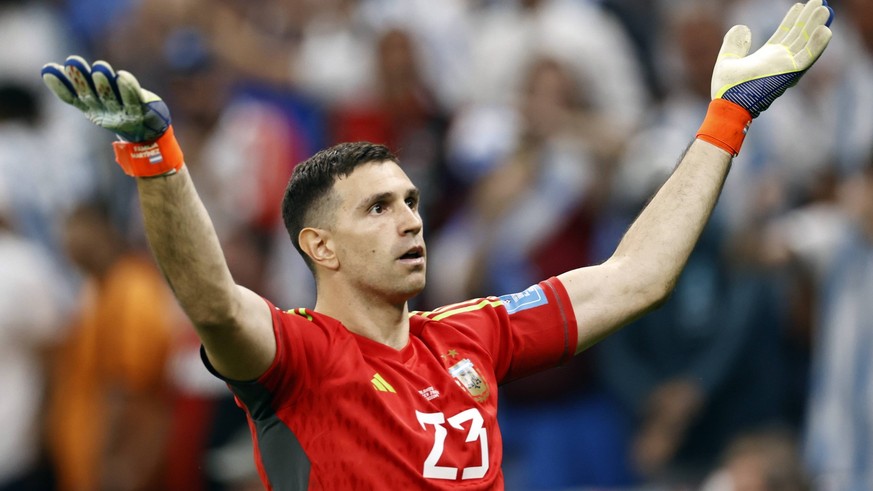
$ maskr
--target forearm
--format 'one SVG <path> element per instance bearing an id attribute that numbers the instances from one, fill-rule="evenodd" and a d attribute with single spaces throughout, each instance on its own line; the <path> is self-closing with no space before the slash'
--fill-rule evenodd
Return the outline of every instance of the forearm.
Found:
<path id="1" fill-rule="evenodd" d="M 156 259 L 177 299 L 196 328 L 213 366 L 227 378 L 252 379 L 263 373 L 273 360 L 276 350 L 272 327 L 272 315 L 267 303 L 257 294 L 234 283 L 209 216 L 198 196 L 185 166 L 183 153 L 174 136 L 169 109 L 159 96 L 142 88 L 132 74 L 122 70 L 117 72 L 105 61 L 97 61 L 91 66 L 81 57 L 69 56 L 63 65 L 48 62 L 41 71 L 45 83 L 58 98 L 83 112 L 91 121 L 121 137 L 113 146 L 117 161 L 126 174 L 136 177 L 147 238 Z"/>
<path id="2" fill-rule="evenodd" d="M 692 144 L 671 176 L 658 191 L 627 231 L 613 255 L 603 264 L 573 270 L 558 276 L 566 288 L 573 304 L 578 327 L 577 352 L 585 350 L 616 330 L 654 308 L 666 299 L 672 290 L 715 205 L 730 167 L 731 159 L 730 154 L 706 142 L 696 140 Z"/>
<path id="3" fill-rule="evenodd" d="M 204 206 L 198 196 L 186 167 L 182 167 L 178 173 L 171 176 L 137 179 L 137 183 L 147 239 L 158 264 L 182 307 L 196 326 L 226 325 L 233 317 L 236 306 L 236 289 L 211 221 Z"/>
<path id="4" fill-rule="evenodd" d="M 239 380 L 254 379 L 263 373 L 271 363 L 275 354 L 275 341 L 272 331 L 272 317 L 267 305 L 259 295 L 235 284 L 227 265 L 215 230 L 204 206 L 199 198 L 186 168 L 182 167 L 176 175 L 138 180 L 138 188 L 146 232 L 153 254 L 180 304 L 196 328 L 212 364 L 224 376 Z"/>
<path id="5" fill-rule="evenodd" d="M 672 290 L 716 204 L 731 164 L 731 157 L 727 152 L 700 140 L 695 140 L 691 145 L 673 173 L 644 209 L 628 230 L 618 246 L 610 261 L 624 264 L 633 269 L 633 278 L 659 298 L 665 297 Z"/>

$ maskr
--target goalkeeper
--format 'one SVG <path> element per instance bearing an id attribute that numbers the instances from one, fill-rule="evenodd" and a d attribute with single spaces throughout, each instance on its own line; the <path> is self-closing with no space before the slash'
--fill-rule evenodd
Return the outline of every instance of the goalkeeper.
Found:
<path id="1" fill-rule="evenodd" d="M 712 75 L 712 101 L 696 136 L 672 174 L 633 223 L 608 261 L 552 277 L 516 294 L 475 299 L 425 312 L 409 312 L 407 301 L 424 289 L 426 264 L 418 191 L 386 147 L 367 143 L 344 143 L 322 151 L 298 165 L 290 179 L 281 208 L 290 238 L 316 277 L 317 301 L 314 309 L 280 310 L 258 294 L 233 283 L 208 214 L 197 195 L 172 128 L 169 110 L 158 96 L 141 88 L 134 76 L 99 60 L 90 65 L 79 56 L 42 68 L 44 83 L 61 99 L 82 111 L 92 122 L 119 135 L 114 147 L 117 163 L 136 180 L 149 244 L 173 291 L 201 337 L 203 361 L 215 375 L 225 380 L 250 422 L 258 470 L 267 489 L 502 489 L 502 440 L 497 423 L 497 387 L 504 382 L 560 364 L 666 300 L 715 205 L 731 165 L 753 120 L 810 68 L 829 43 L 832 11 L 820 0 L 794 5 L 767 43 L 750 55 L 751 34 L 745 26 L 735 26 L 726 35 Z"/>

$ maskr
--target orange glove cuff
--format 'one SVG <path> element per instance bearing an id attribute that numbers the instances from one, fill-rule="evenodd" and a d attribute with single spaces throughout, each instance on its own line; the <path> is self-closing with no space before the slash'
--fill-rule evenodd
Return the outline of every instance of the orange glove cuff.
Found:
<path id="1" fill-rule="evenodd" d="M 184 158 L 180 147 L 174 135 L 173 127 L 169 126 L 165 132 L 156 140 L 149 142 L 114 142 L 113 146 L 117 162 L 127 175 L 137 177 L 150 177 L 175 173 L 184 165 Z"/>
<path id="2" fill-rule="evenodd" d="M 719 98 L 711 101 L 705 118 L 697 134 L 696 138 L 720 147 L 736 158 L 739 152 L 749 127 L 752 121 L 752 117 L 749 111 L 735 103 Z"/>

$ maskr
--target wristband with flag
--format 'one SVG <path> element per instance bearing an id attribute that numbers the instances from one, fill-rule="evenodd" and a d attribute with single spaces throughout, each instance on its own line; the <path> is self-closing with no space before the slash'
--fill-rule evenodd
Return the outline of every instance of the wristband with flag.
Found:
<path id="1" fill-rule="evenodd" d="M 158 139 L 151 142 L 128 142 L 122 141 L 114 142 L 113 145 L 116 161 L 127 175 L 137 177 L 151 177 L 163 175 L 170 175 L 176 172 L 183 166 L 184 162 L 182 151 L 175 138 L 172 126 L 169 126 L 165 132 Z"/>

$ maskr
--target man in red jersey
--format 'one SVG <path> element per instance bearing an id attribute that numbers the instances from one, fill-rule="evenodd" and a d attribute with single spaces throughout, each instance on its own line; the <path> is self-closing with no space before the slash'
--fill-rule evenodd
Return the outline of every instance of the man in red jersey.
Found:
<path id="1" fill-rule="evenodd" d="M 717 200 L 723 182 L 751 122 L 814 63 L 829 42 L 831 11 L 818 0 L 792 6 L 779 29 L 762 48 L 749 56 L 750 32 L 744 25 L 729 30 L 714 68 L 711 105 L 699 132 L 676 169 L 627 232 L 610 259 L 601 264 L 569 271 L 513 295 L 476 299 L 427 312 L 409 312 L 407 301 L 425 288 L 425 253 L 417 190 L 387 148 L 367 143 L 344 143 L 317 153 L 295 169 L 283 201 L 283 214 L 291 239 L 312 269 L 318 287 L 316 308 L 281 311 L 257 294 L 233 283 L 209 217 L 196 193 L 173 133 L 167 108 L 157 96 L 141 88 L 133 76 L 99 61 L 91 65 L 78 56 L 43 67 L 43 80 L 58 97 L 83 111 L 93 122 L 118 134 L 123 140 L 114 144 L 116 159 L 127 174 L 135 176 L 150 245 L 177 298 L 195 326 L 203 344 L 203 359 L 213 372 L 226 381 L 249 418 L 258 468 L 267 489 L 502 489 L 501 442 L 496 416 L 498 384 L 563 362 L 663 301 L 671 290 Z"/>

